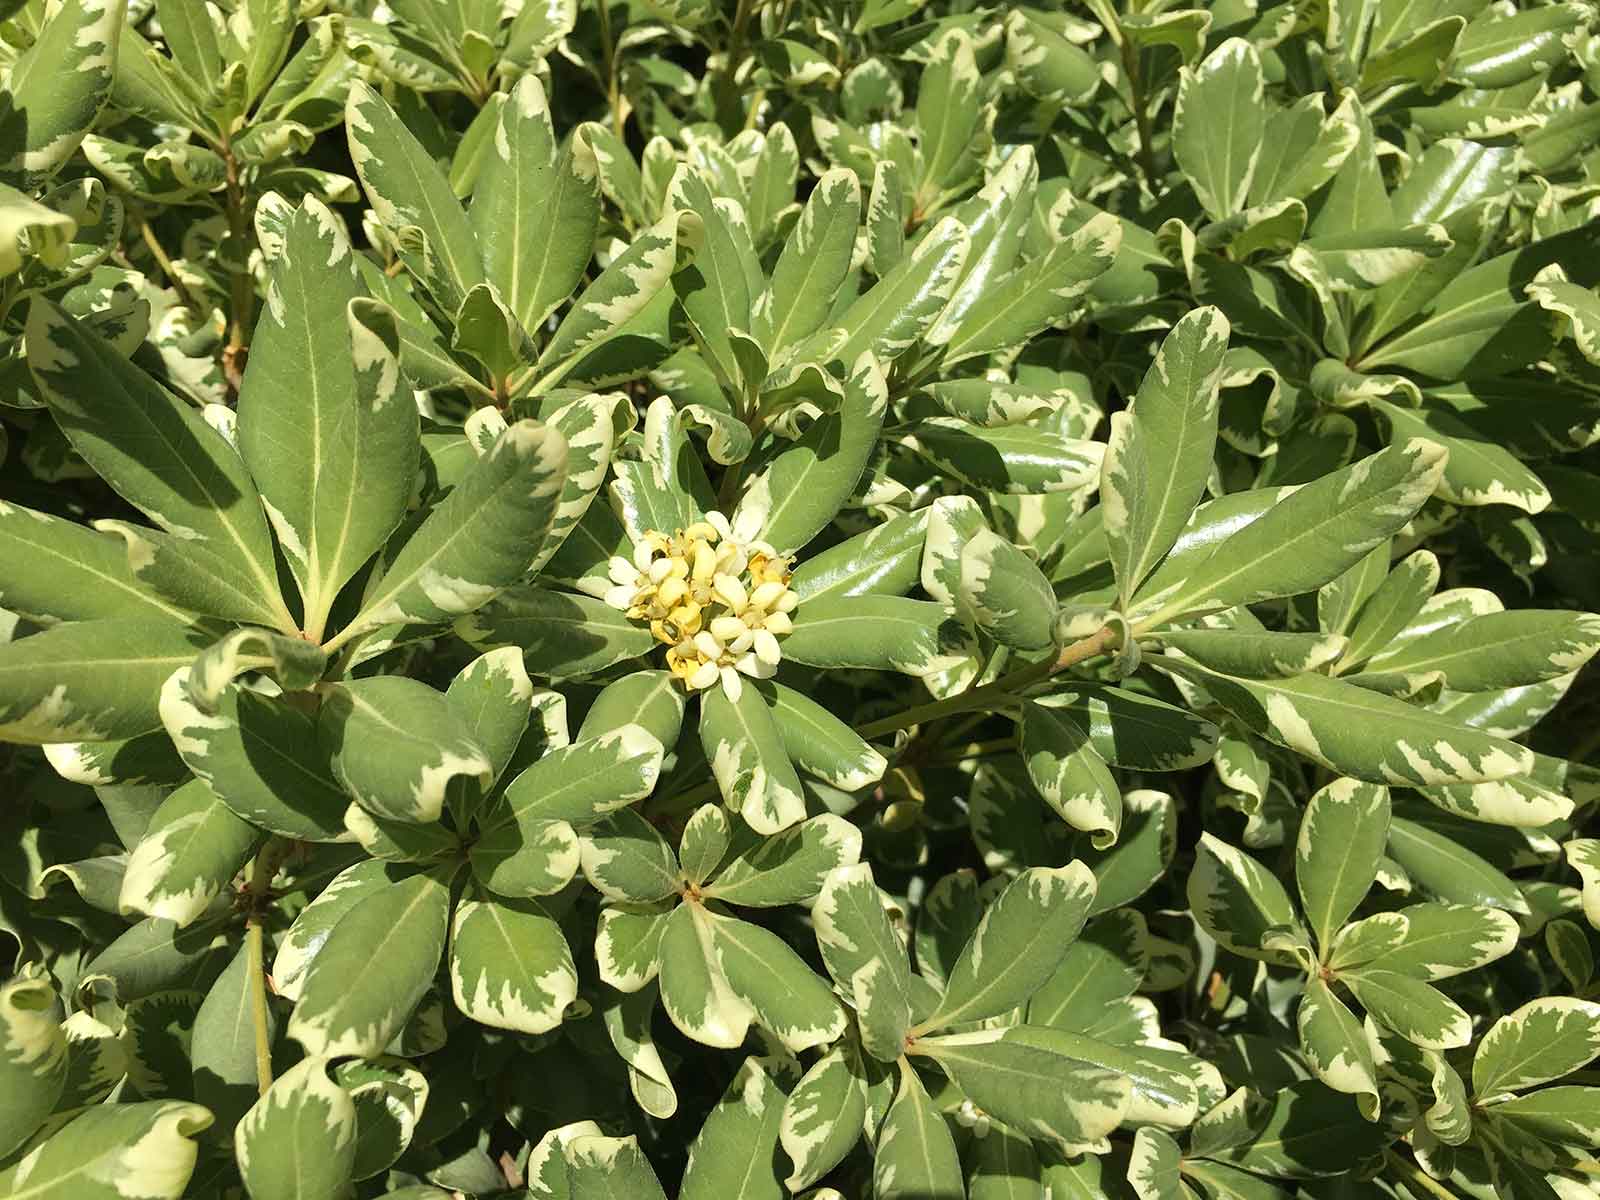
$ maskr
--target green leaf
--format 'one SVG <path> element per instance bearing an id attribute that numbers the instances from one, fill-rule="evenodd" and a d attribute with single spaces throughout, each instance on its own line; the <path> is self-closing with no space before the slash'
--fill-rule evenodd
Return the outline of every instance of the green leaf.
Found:
<path id="1" fill-rule="evenodd" d="M 755 1058 L 746 1058 L 728 1085 L 723 1097 L 711 1110 L 689 1149 L 689 1159 L 679 1195 L 681 1200 L 720 1200 L 729 1196 L 749 1197 L 753 1200 L 780 1200 L 787 1195 L 776 1168 L 777 1151 L 786 1097 Z"/>
<path id="2" fill-rule="evenodd" d="M 536 710 L 543 716 L 559 713 L 559 743 L 566 743 L 564 698 L 550 691 L 536 694 L 518 651 L 510 646 L 480 654 L 457 673 L 446 691 L 446 700 L 466 733 L 489 761 L 492 773 L 491 785 L 502 776 L 528 731 L 530 713 Z"/>
<path id="3" fill-rule="evenodd" d="M 1024 650 L 1035 651 L 1053 647 L 1057 601 L 1049 580 L 1022 550 L 989 530 L 981 530 L 969 540 L 961 551 L 958 607 L 1001 645 Z"/>
<path id="4" fill-rule="evenodd" d="M 1446 1050 L 1467 1045 L 1472 1037 L 1472 1018 L 1455 1003 L 1425 982 L 1397 972 L 1371 968 L 1359 968 L 1342 972 L 1340 977 L 1373 1019 L 1424 1049 Z"/>
<path id="5" fill-rule="evenodd" d="M 612 987 L 624 992 L 637 992 L 657 976 L 659 961 L 658 953 L 670 916 L 682 906 L 664 905 L 607 905 L 601 912 L 595 944 L 595 955 L 601 979 Z"/>
<path id="6" fill-rule="evenodd" d="M 860 859 L 861 833 L 854 824 L 841 817 L 826 813 L 809 819 L 743 849 L 715 871 L 714 879 L 700 888 L 702 895 L 728 903 L 749 907 L 772 907 L 813 902 L 834 871 L 855 865 Z M 701 862 L 710 861 L 711 855 L 705 854 Z M 691 838 L 686 828 L 685 842 Z"/>
<path id="7" fill-rule="evenodd" d="M 552 523 L 566 473 L 568 455 L 566 440 L 556 428 L 525 419 L 509 427 L 413 533 L 368 594 L 361 613 L 326 646 L 331 650 L 358 634 L 391 623 L 441 623 L 474 611 L 519 579 L 530 564 Z"/>
<path id="8" fill-rule="evenodd" d="M 1289 680 L 1255 681 L 1202 672 L 1178 660 L 1162 659 L 1161 668 L 1201 684 L 1251 730 L 1341 774 L 1380 783 L 1429 786 L 1505 778 L 1526 774 L 1532 767 L 1531 753 L 1523 747 L 1372 691 L 1322 675 L 1304 674 Z"/>
<path id="9" fill-rule="evenodd" d="M 328 757 L 335 777 L 357 803 L 379 818 L 423 824 L 439 820 L 452 780 L 460 778 L 487 789 L 494 779 L 494 766 L 444 695 L 416 680 L 380 676 L 336 685 L 326 691 L 317 724 L 317 739 Z"/>
<path id="10" fill-rule="evenodd" d="M 185 610 L 154 593 L 130 570 L 126 549 L 113 538 L 60 518 L 15 504 L 0 504 L 0 590 L 7 608 L 42 625 L 109 618 L 186 623 L 192 618 Z"/>
<path id="11" fill-rule="evenodd" d="M 815 667 L 890 670 L 919 677 L 933 674 L 959 664 L 963 656 L 954 652 L 961 644 L 962 632 L 944 605 L 898 597 L 869 595 L 820 599 L 796 609 L 793 631 L 781 643 L 784 658 Z"/>
<path id="12" fill-rule="evenodd" d="M 665 1195 L 635 1137 L 617 1138 L 589 1135 L 572 1138 L 564 1147 L 571 1200 L 665 1200 Z"/>
<path id="13" fill-rule="evenodd" d="M 345 835 L 343 816 L 349 800 L 332 772 L 327 753 L 318 745 L 316 716 L 277 697 L 269 697 L 233 684 L 222 691 L 209 711 L 196 702 L 188 668 L 173 672 L 160 689 L 160 720 L 187 768 L 211 786 L 222 801 L 245 821 L 283 836 L 310 841 L 342 840 Z"/>
<path id="14" fill-rule="evenodd" d="M 1105 447 L 1102 443 L 1066 437 L 1044 424 L 1022 423 L 987 429 L 956 418 L 933 417 L 920 421 L 906 444 L 935 466 L 977 489 L 1020 495 L 1073 491 L 1099 478 Z"/>
<path id="15" fill-rule="evenodd" d="M 486 280 L 472 226 L 452 190 L 447 175 L 411 133 L 394 109 L 366 84 L 358 81 L 351 87 L 345 114 L 350 154 L 377 219 L 403 247 L 402 253 L 441 308 L 455 313 L 470 288 Z"/>
<path id="16" fill-rule="evenodd" d="M 512 645 L 522 651 L 528 672 L 557 681 L 586 676 L 647 653 L 657 645 L 648 627 L 628 619 L 626 613 L 590 596 L 553 591 L 537 587 L 514 587 L 496 596 L 457 623 L 456 631 L 465 641 L 481 650 Z"/>
<path id="17" fill-rule="evenodd" d="M 857 488 L 877 441 L 887 405 L 887 383 L 878 361 L 864 354 L 851 362 L 839 408 L 815 421 L 798 440 L 776 455 L 770 465 L 750 482 L 734 519 L 748 510 L 758 515 L 762 536 L 783 556 L 805 547 L 821 530 L 827 527 Z"/>
<path id="18" fill-rule="evenodd" d="M 672 849 L 654 826 L 633 810 L 622 809 L 585 830 L 580 842 L 582 868 L 587 879 L 603 895 L 610 899 L 643 903 L 665 899 L 678 893 L 680 886 L 678 863 Z"/>
<path id="19" fill-rule="evenodd" d="M 786 754 L 797 769 L 846 792 L 856 792 L 881 779 L 887 765 L 884 757 L 830 711 L 802 693 L 773 682 L 771 707 Z"/>
<path id="20" fill-rule="evenodd" d="M 965 1193 L 962 1171 L 950 1129 L 909 1064 L 902 1059 L 898 1088 L 879 1133 L 873 1168 L 873 1195 L 876 1200 L 959 1200 Z"/>
<path id="21" fill-rule="evenodd" d="M 398 359 L 400 339 L 393 310 L 362 296 L 343 222 L 315 199 L 309 197 L 287 215 L 278 252 L 271 260 L 266 306 L 255 335 L 239 398 L 239 443 L 304 597 L 307 633 L 318 641 L 337 592 L 396 528 L 410 499 L 420 447 L 418 416 L 401 381 Z"/>
<path id="22" fill-rule="evenodd" d="M 1496 1021 L 1480 1041 L 1473 1060 L 1472 1079 L 1474 1094 L 1482 1099 L 1537 1086 L 1583 1068 L 1600 1053 L 1600 1003 L 1569 997 L 1543 997 L 1529 1002 Z"/>
<path id="23" fill-rule="evenodd" d="M 996 1029 L 918 1039 L 912 1050 L 933 1058 L 977 1106 L 1023 1134 L 1053 1143 L 1069 1153 L 1100 1143 L 1124 1118 L 1132 1089 L 1127 1076 L 1056 1053 L 1044 1047 L 1006 1039 L 1008 1031 Z"/>
<path id="24" fill-rule="evenodd" d="M 865 1050 L 880 1061 L 894 1062 L 904 1050 L 904 1036 L 912 1021 L 912 979 L 902 944 L 890 924 L 869 865 L 861 864 L 830 871 L 810 911 L 819 947 L 827 970 L 856 1009 Z"/>
<path id="25" fill-rule="evenodd" d="M 230 884 L 259 841 L 260 832 L 234 814 L 202 780 L 193 780 L 170 794 L 153 815 L 143 837 L 130 856 L 120 889 L 119 908 L 124 915 L 136 913 L 169 919 L 181 929 L 195 921 Z"/>
<path id="26" fill-rule="evenodd" d="M 431 874 L 417 874 L 364 894 L 336 923 L 305 971 L 287 1032 L 311 1054 L 377 1056 L 403 1028 L 433 980 L 445 942 L 449 915 L 449 888 Z M 351 987 L 354 979 L 362 980 L 362 987 Z"/>
<path id="27" fill-rule="evenodd" d="M 1373 1051 L 1362 1024 L 1320 977 L 1308 981 L 1297 1012 L 1297 1027 L 1301 1052 L 1318 1078 L 1333 1090 L 1355 1095 L 1364 1114 L 1375 1120 L 1380 1108 Z"/>
<path id="28" fill-rule="evenodd" d="M 1268 112 L 1263 100 L 1264 80 L 1260 55 L 1252 43 L 1233 37 L 1215 48 L 1198 67 L 1181 71 L 1172 136 L 1173 154 L 1207 213 L 1216 221 L 1230 217 L 1244 208 L 1264 142 Z"/>
<path id="29" fill-rule="evenodd" d="M 825 321 L 849 269 L 860 222 L 861 186 L 853 173 L 837 167 L 821 175 L 772 270 L 771 279 L 756 299 L 752 314 L 752 333 L 771 359 L 778 359 L 782 352 L 813 334 Z"/>
<path id="30" fill-rule="evenodd" d="M 328 1077 L 329 1058 L 309 1056 L 278 1077 L 236 1128 L 234 1141 L 241 1174 L 253 1200 L 300 1200 L 305 1197 L 336 1197 L 350 1188 L 355 1160 L 357 1112 L 348 1094 Z"/>
<path id="31" fill-rule="evenodd" d="M 1019 749 L 1031 780 L 1045 801 L 1073 828 L 1090 834 L 1094 848 L 1104 850 L 1115 843 L 1122 822 L 1122 797 L 1117 783 L 1077 722 L 1060 709 L 1031 702 L 1023 702 Z"/>
<path id="32" fill-rule="evenodd" d="M 216 557 L 237 573 L 239 586 L 276 615 L 276 626 L 287 633 L 297 629 L 280 596 L 272 541 L 253 480 L 236 451 L 191 408 L 56 306 L 38 298 L 30 305 L 26 338 L 29 364 L 52 413 L 78 453 L 125 498 L 170 534 Z"/>
<path id="33" fill-rule="evenodd" d="M 1230 330 L 1228 320 L 1215 308 L 1202 308 L 1185 315 L 1163 341 L 1126 414 L 1113 415 L 1100 481 L 1100 493 L 1112 561 L 1125 605 L 1176 540 L 1204 493 L 1216 440 L 1219 386 Z"/>
<path id="34" fill-rule="evenodd" d="M 68 1041 L 56 1014 L 57 996 L 49 980 L 40 974 L 26 973 L 0 986 L 0 1091 L 0 1153 L 9 1154 L 28 1139 L 56 1107 L 66 1083 L 68 1072 Z"/>
<path id="35" fill-rule="evenodd" d="M 1527 902 L 1515 885 L 1494 866 L 1456 840 L 1418 822 L 1397 817 L 1391 820 L 1388 852 L 1422 889 L 1450 903 L 1496 907 L 1515 913 L 1527 913 Z"/>
<path id="36" fill-rule="evenodd" d="M 1366 670 L 1376 672 L 1439 673 L 1446 688 L 1464 692 L 1493 691 L 1543 682 L 1581 668 L 1600 648 L 1600 616 L 1556 610 L 1520 609 L 1509 612 L 1491 612 L 1450 623 L 1389 647 L 1369 660 Z"/>
<path id="37" fill-rule="evenodd" d="M 1139 598 L 1139 626 L 1149 628 L 1172 616 L 1210 611 L 1314 590 L 1344 572 L 1405 524 L 1432 493 L 1447 458 L 1441 446 L 1415 439 L 1403 446 L 1394 446 L 1299 488 L 1259 517 L 1217 544 L 1211 554 L 1164 590 L 1152 591 L 1157 575 L 1147 582 Z"/>
<path id="38" fill-rule="evenodd" d="M 712 950 L 733 994 L 749 1007 L 762 1027 L 771 1032 L 792 1054 L 837 1040 L 846 1028 L 846 1016 L 829 988 L 781 937 L 760 926 L 709 913 Z"/>
<path id="39" fill-rule="evenodd" d="M 122 740 L 155 729 L 162 723 L 156 704 L 163 680 L 191 661 L 206 639 L 200 632 L 162 621 L 107 619 L 66 624 L 0 646 L 0 736 L 9 741 L 36 744 L 57 742 Z"/>
<path id="40" fill-rule="evenodd" d="M 231 1132 L 259 1097 L 258 1066 L 255 1055 L 254 997 L 248 949 L 241 947 L 210 989 L 195 1016 L 190 1045 L 195 1098 L 213 1112 L 220 1132 Z M 275 1038 L 278 1026 L 277 1014 L 270 1004 L 264 1007 L 264 1015 L 269 1045 Z"/>
<path id="41" fill-rule="evenodd" d="M 543 86 L 531 73 L 519 79 L 500 109 L 496 128 L 476 180 L 469 214 L 487 276 L 523 330 L 536 331 L 582 279 L 591 257 L 600 216 L 600 191 L 597 164 L 585 130 L 576 132 L 565 149 L 559 153 Z"/>
<path id="42" fill-rule="evenodd" d="M 1108 271 L 1120 248 L 1123 226 L 1113 214 L 1097 214 L 1041 254 L 986 287 L 983 302 L 950 333 L 944 349 L 944 362 L 948 365 L 1020 346 L 1052 326 L 1065 322 L 1095 280 Z"/>
<path id="43" fill-rule="evenodd" d="M 1060 868 L 1031 868 L 1018 874 L 991 904 L 950 972 L 944 995 L 936 1012 L 919 1023 L 919 1029 L 937 1029 L 999 1015 L 1023 1003 L 1051 977 L 1087 918 L 1096 889 L 1092 874 L 1080 861 Z"/>
<path id="44" fill-rule="evenodd" d="M 20 1161 L 0 1172 L 0 1191 L 16 1200 L 123 1200 L 130 1195 L 145 1200 L 179 1200 L 185 1193 L 198 1155 L 194 1136 L 212 1125 L 211 1113 L 194 1103 L 162 1100 L 93 1106 L 81 1112 Z"/>
<path id="45" fill-rule="evenodd" d="M 463 1014 L 483 1025 L 530 1034 L 543 1033 L 558 1026 L 577 993 L 577 972 L 560 926 L 535 902 L 486 897 L 461 900 L 456 906 L 451 925 L 449 968 L 453 998 Z"/>
<path id="46" fill-rule="evenodd" d="M 704 694 L 700 705 L 700 738 L 706 757 L 726 806 L 742 815 L 751 828 L 765 836 L 780 832 L 805 818 L 805 803 L 798 777 L 788 757 L 775 715 L 764 690 L 753 683 L 740 687 L 737 697 L 730 697 L 725 688 L 715 687 Z"/>
<path id="47" fill-rule="evenodd" d="M 410 1145 L 430 1091 L 428 1081 L 421 1071 L 401 1059 L 387 1056 L 370 1060 L 347 1060 L 335 1069 L 335 1079 L 353 1100 L 356 1116 L 356 1149 L 353 1175 L 358 1179 L 366 1179 L 387 1170 Z"/>
<path id="48" fill-rule="evenodd" d="M 124 7 L 110 0 L 68 0 L 50 12 L 35 38 L 8 65 L 5 100 L 0 105 L 0 125 L 8 151 L 1 168 L 9 182 L 31 184 L 49 177 L 71 156 L 92 126 L 111 92 L 124 23 Z"/>
<path id="49" fill-rule="evenodd" d="M 1310 798 L 1300 824 L 1295 853 L 1296 878 L 1306 918 L 1318 946 L 1326 954 L 1336 934 L 1371 888 L 1388 841 L 1390 808 L 1387 788 L 1340 778 L 1322 787 Z"/>
<path id="50" fill-rule="evenodd" d="M 791 1192 L 798 1192 L 821 1179 L 836 1167 L 860 1140 L 865 1123 L 867 1088 L 857 1059 L 847 1043 L 839 1043 L 817 1060 L 785 1098 L 780 1123 L 779 1137 L 793 1169 L 784 1182 Z"/>
<path id="51" fill-rule="evenodd" d="M 675 907 L 655 936 L 659 939 L 660 988 L 663 1010 L 684 1035 L 701 1044 L 721 1048 L 733 1048 L 742 1043 L 755 1016 L 753 1008 L 734 991 L 722 967 L 714 938 L 714 925 L 719 919 L 697 903 L 685 903 Z M 632 955 L 620 958 L 614 950 L 609 956 L 614 961 L 628 961 Z M 637 978 L 637 970 L 623 976 Z"/>
<path id="52" fill-rule="evenodd" d="M 1309 943 L 1300 925 L 1292 902 L 1279 880 L 1252 858 L 1209 833 L 1202 833 L 1193 869 L 1186 884 L 1187 897 L 1196 921 L 1223 947 L 1242 955 L 1288 966 L 1300 962 L 1296 949 L 1309 957 Z"/>

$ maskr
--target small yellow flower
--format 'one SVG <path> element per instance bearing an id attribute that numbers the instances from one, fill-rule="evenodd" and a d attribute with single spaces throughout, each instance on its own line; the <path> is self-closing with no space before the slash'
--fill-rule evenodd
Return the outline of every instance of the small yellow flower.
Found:
<path id="1" fill-rule="evenodd" d="M 779 640 L 793 629 L 789 614 L 798 606 L 799 596 L 789 589 L 790 563 L 764 541 L 739 539 L 724 514 L 713 512 L 669 536 L 658 530 L 647 531 L 634 545 L 630 558 L 615 555 L 607 565 L 611 585 L 603 597 L 608 604 L 625 612 L 631 620 L 647 623 L 656 640 L 669 647 L 666 657 L 669 671 L 693 692 L 721 683 L 731 699 L 739 698 L 742 677 L 771 678 L 782 658 Z"/>

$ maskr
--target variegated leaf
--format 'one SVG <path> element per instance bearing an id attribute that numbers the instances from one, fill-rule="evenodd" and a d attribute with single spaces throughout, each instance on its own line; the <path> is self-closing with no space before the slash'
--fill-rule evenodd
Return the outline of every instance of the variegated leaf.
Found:
<path id="1" fill-rule="evenodd" d="M 1094 847 L 1103 850 L 1115 844 L 1122 820 L 1122 797 L 1120 788 L 1080 726 L 1061 709 L 1025 701 L 1020 724 L 1019 748 L 1030 778 L 1042 797 L 1072 828 L 1089 833 Z"/>
<path id="2" fill-rule="evenodd" d="M 355 1160 L 357 1111 L 347 1092 L 328 1077 L 329 1058 L 308 1057 L 279 1077 L 236 1127 L 234 1142 L 240 1170 L 251 1196 L 266 1200 L 299 1200 L 304 1197 L 338 1195 L 350 1186 Z"/>
<path id="3" fill-rule="evenodd" d="M 260 832 L 229 809 L 203 780 L 193 780 L 169 795 L 153 815 L 142 839 L 134 849 L 121 882 L 119 911 L 169 919 L 181 929 L 195 921 L 228 886 L 260 840 Z"/>
<path id="4" fill-rule="evenodd" d="M 64 1090 L 68 1075 L 68 1039 L 56 1015 L 57 998 L 53 987 L 44 973 L 28 970 L 0 987 L 0 1112 L 0 1152 L 8 1154 L 24 1143 L 53 1111 Z"/>
<path id="5" fill-rule="evenodd" d="M 1482 1099 L 1534 1087 L 1581 1069 L 1600 1054 L 1600 1003 L 1569 997 L 1549 997 L 1533 1000 L 1496 1021 L 1479 1043 L 1473 1059 L 1472 1082 L 1475 1095 Z"/>
<path id="6" fill-rule="evenodd" d="M 716 871 L 713 879 L 701 887 L 701 894 L 728 903 L 753 907 L 771 907 L 812 902 L 834 870 L 853 866 L 860 858 L 861 834 L 854 824 L 840 817 L 824 813 L 744 848 Z"/>
<path id="7" fill-rule="evenodd" d="M 543 1033 L 558 1025 L 577 992 L 577 971 L 560 927 L 536 902 L 483 897 L 458 901 L 452 918 L 449 963 L 452 993 L 458 1008 L 471 1019 L 487 1026 L 531 1034 Z"/>
<path id="8" fill-rule="evenodd" d="M 361 613 L 325 646 L 331 651 L 357 635 L 391 623 L 442 623 L 474 611 L 520 578 L 535 557 L 553 521 L 566 474 L 568 454 L 565 439 L 556 428 L 525 419 L 508 428 L 412 534 L 367 595 Z"/>
<path id="9" fill-rule="evenodd" d="M 725 803 L 759 834 L 775 834 L 805 818 L 805 803 L 797 775 L 785 749 L 774 712 L 763 689 L 752 684 L 742 687 L 737 698 L 731 698 L 725 689 L 713 688 L 701 700 L 700 731 L 702 746 Z"/>
<path id="10" fill-rule="evenodd" d="M 1114 416 L 1099 482 L 1106 532 L 1122 598 L 1125 604 L 1175 541 L 1204 492 L 1216 440 L 1219 384 L 1231 326 L 1218 309 L 1206 308 L 1187 314 L 1165 338 L 1126 415 Z"/>
<path id="11" fill-rule="evenodd" d="M 83 741 L 99 742 L 130 738 L 160 727 L 158 699 L 165 678 L 192 661 L 207 639 L 199 631 L 166 621 L 106 619 L 65 624 L 0 646 L 0 736 L 8 741 L 35 744 Z"/>
<path id="12" fill-rule="evenodd" d="M 182 1101 L 159 1100 L 91 1106 L 79 1113 L 15 1163 L 0 1172 L 0 1192 L 13 1197 L 50 1200 L 122 1200 L 134 1195 L 143 1200 L 178 1200 L 185 1195 L 199 1153 L 194 1137 L 212 1125 L 211 1113 L 199 1105 Z"/>
<path id="13" fill-rule="evenodd" d="M 1296 1018 L 1301 1052 L 1319 1079 L 1334 1090 L 1356 1095 L 1364 1113 L 1374 1119 L 1380 1107 L 1373 1050 L 1363 1025 L 1321 978 L 1311 978 L 1301 999 Z"/>
<path id="14" fill-rule="evenodd" d="M 334 775 L 354 800 L 378 818 L 425 824 L 438 820 L 453 781 L 459 779 L 486 790 L 494 780 L 494 765 L 474 739 L 445 696 L 417 680 L 383 676 L 336 685 L 325 693 L 317 724 L 317 739 L 329 757 Z"/>
<path id="15" fill-rule="evenodd" d="M 1371 887 L 1388 840 L 1390 807 L 1387 789 L 1346 778 L 1333 781 L 1316 792 L 1308 802 L 1297 837 L 1295 860 L 1296 879 L 1306 919 L 1321 951 L 1325 957 L 1336 935 Z"/>
<path id="16" fill-rule="evenodd" d="M 944 1028 L 1001 1014 L 1022 1003 L 1050 978 L 1085 923 L 1096 890 L 1093 874 L 1079 861 L 1060 868 L 1030 868 L 1014 878 L 991 904 L 949 974 L 945 992 L 937 1010 L 917 1025 L 923 1030 Z"/>
<path id="17" fill-rule="evenodd" d="M 288 1033 L 311 1054 L 376 1056 L 404 1028 L 432 981 L 444 946 L 449 916 L 449 889 L 437 876 L 422 873 L 365 892 L 338 920 L 304 971 L 295 1008 L 288 1023 Z M 358 978 L 363 986 L 350 986 Z"/>
<path id="18" fill-rule="evenodd" d="M 719 1200 L 731 1196 L 748 1197 L 752 1200 L 782 1200 L 787 1196 L 776 1165 L 780 1129 L 785 1109 L 785 1095 L 754 1057 L 745 1059 L 736 1072 L 719 1102 L 713 1107 L 692 1144 L 679 1195 L 680 1200 Z"/>
<path id="19" fill-rule="evenodd" d="M 793 1168 L 784 1183 L 793 1193 L 806 1188 L 830 1172 L 860 1140 L 866 1117 L 866 1085 L 856 1053 L 843 1041 L 821 1056 L 785 1099 L 780 1128 L 782 1146 Z"/>
<path id="20" fill-rule="evenodd" d="M 343 222 L 313 197 L 305 199 L 284 221 L 280 246 L 271 261 L 266 305 L 241 387 L 238 409 L 240 451 L 261 489 L 264 504 L 302 592 L 308 637 L 320 642 L 338 589 L 379 549 L 400 520 L 409 501 L 419 455 L 419 420 L 399 377 L 400 336 L 392 309 L 363 297 Z"/>
<path id="21" fill-rule="evenodd" d="M 275 614 L 274 626 L 287 633 L 298 628 L 283 603 L 279 589 L 271 537 L 254 482 L 239 455 L 191 406 L 183 402 L 53 303 L 38 298 L 30 305 L 26 338 L 30 366 L 53 415 L 79 454 L 126 499 L 173 537 L 187 541 L 232 567 L 240 587 Z"/>

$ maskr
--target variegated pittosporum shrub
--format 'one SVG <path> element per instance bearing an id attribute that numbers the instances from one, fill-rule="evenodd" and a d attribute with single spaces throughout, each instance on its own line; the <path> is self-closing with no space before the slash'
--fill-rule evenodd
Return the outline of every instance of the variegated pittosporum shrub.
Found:
<path id="1" fill-rule="evenodd" d="M 1575 1 L 1089 0 L 1073 9 L 909 0 L 0 0 L 0 1045 L 0 1196 L 45 1200 L 344 1200 L 350 1198 L 1033 1200 L 1595 1200 L 1600 1127 L 1600 687 L 1586 669 L 1600 635 L 1600 25 Z"/>

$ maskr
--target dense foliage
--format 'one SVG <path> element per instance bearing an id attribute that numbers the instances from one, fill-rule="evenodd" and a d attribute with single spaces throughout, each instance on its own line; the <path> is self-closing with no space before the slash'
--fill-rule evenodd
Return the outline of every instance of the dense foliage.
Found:
<path id="1" fill-rule="evenodd" d="M 1586 3 L 1441 0 L 1091 0 L 1065 10 L 917 0 L 0 0 L 0 977 L 0 1195 L 28 1199 L 448 1197 L 1273 1200 L 1597 1200 L 1600 1135 L 1600 688 L 1585 669 L 1600 640 L 1600 119 L 1600 28 Z"/>

